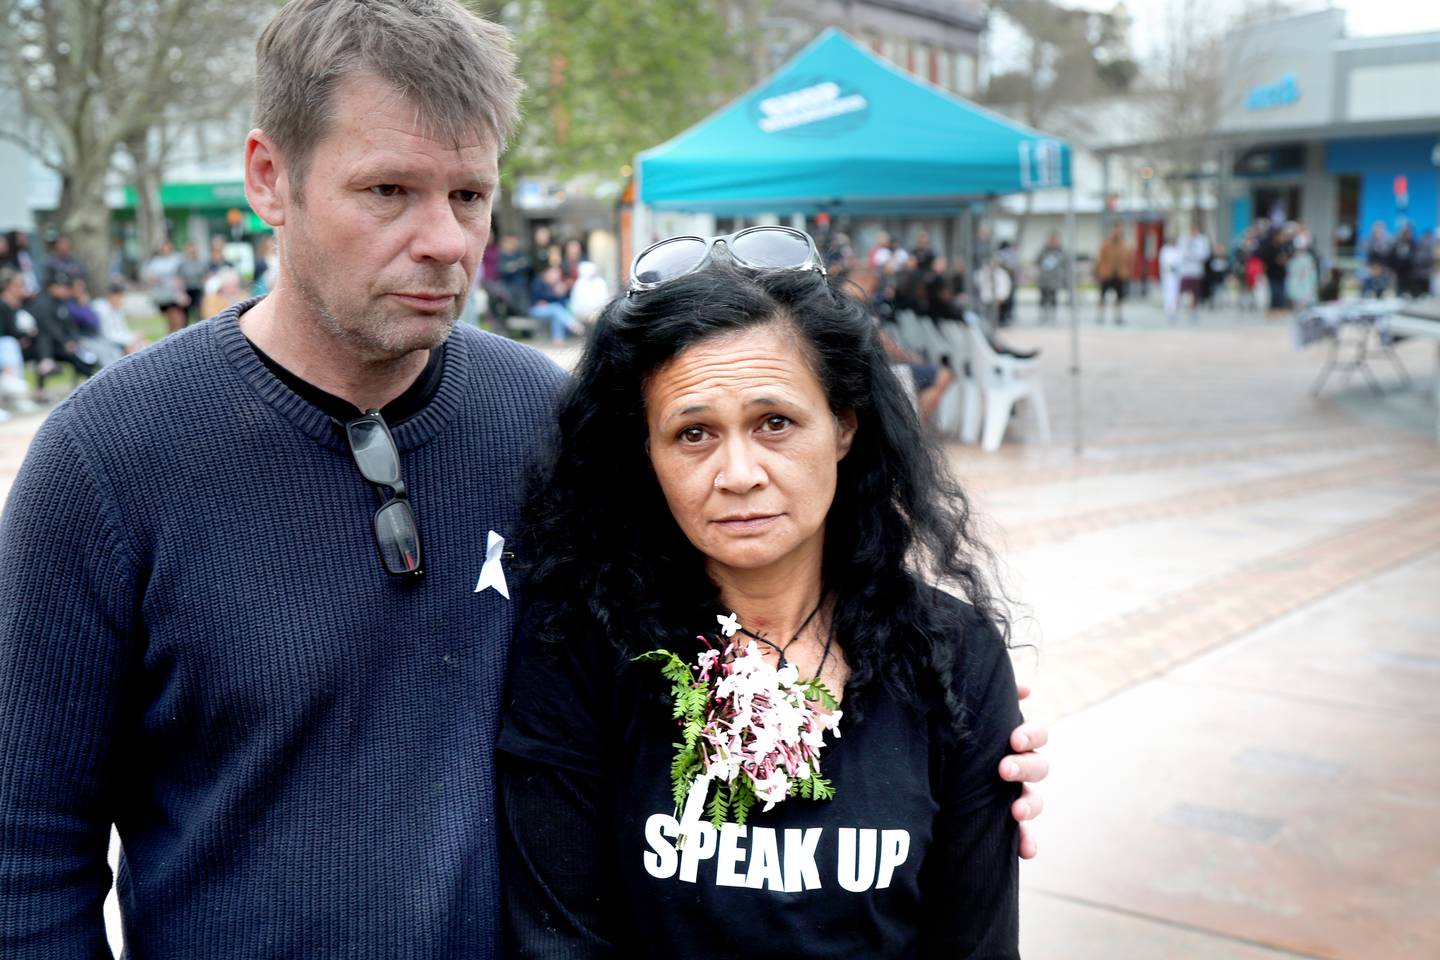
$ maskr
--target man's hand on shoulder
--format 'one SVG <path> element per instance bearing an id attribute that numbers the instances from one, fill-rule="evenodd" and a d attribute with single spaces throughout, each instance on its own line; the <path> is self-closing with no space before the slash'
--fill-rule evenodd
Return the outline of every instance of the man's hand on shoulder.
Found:
<path id="1" fill-rule="evenodd" d="M 1024 783 L 1021 796 L 1012 805 L 1011 811 L 1020 828 L 1019 856 L 1023 859 L 1032 859 L 1038 854 L 1038 846 L 1031 822 L 1043 812 L 1043 796 L 1029 785 L 1045 780 L 1049 772 L 1048 761 L 1036 752 L 1048 741 L 1048 729 L 1043 725 L 1029 722 L 1020 724 L 1011 734 L 1010 745 L 1015 752 L 1003 758 L 999 765 L 999 775 L 1003 780 Z M 1020 684 L 1018 688 L 1018 696 L 1022 701 L 1028 697 L 1031 691 L 1028 685 Z"/>

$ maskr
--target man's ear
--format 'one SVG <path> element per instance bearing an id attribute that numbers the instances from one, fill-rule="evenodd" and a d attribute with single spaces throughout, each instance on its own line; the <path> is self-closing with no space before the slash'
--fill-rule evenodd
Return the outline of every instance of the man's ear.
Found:
<path id="1" fill-rule="evenodd" d="M 837 433 L 837 462 L 844 459 L 851 448 L 858 425 L 858 419 L 853 409 L 847 409 L 836 415 Z"/>
<path id="2" fill-rule="evenodd" d="M 283 227 L 287 208 L 291 201 L 290 182 L 283 158 L 264 130 L 254 129 L 247 135 L 245 155 L 245 191 L 250 207 L 265 223 L 274 228 Z"/>

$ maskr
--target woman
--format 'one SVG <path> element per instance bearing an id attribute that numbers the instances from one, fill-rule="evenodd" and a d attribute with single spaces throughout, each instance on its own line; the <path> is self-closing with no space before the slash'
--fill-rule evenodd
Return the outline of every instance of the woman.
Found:
<path id="1" fill-rule="evenodd" d="M 1017 957 L 1015 788 L 995 775 L 1018 717 L 1013 676 L 965 499 L 927 442 L 862 307 L 827 283 L 812 241 L 796 231 L 771 226 L 705 242 L 687 237 L 637 257 L 631 291 L 603 312 L 559 414 L 559 436 L 534 488 L 522 554 L 529 556 L 528 606 L 513 658 L 498 760 L 508 956 L 625 957 Z M 710 711 L 735 729 L 779 710 L 764 697 L 751 700 L 745 719 L 720 707 L 724 685 L 705 677 L 759 664 L 749 676 L 816 680 L 805 716 L 821 734 L 799 747 L 808 760 L 752 768 L 749 807 L 738 800 L 743 772 L 726 784 L 719 755 L 687 779 L 676 716 L 691 710 L 676 697 L 709 685 Z M 657 647 L 674 653 L 684 679 L 673 683 Z M 930 587 L 937 581 L 961 590 L 968 604 Z M 711 721 L 696 742 L 723 730 Z"/>

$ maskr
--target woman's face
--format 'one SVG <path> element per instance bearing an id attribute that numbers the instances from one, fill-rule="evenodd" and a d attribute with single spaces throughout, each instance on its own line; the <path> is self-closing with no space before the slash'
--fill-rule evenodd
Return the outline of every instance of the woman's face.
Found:
<path id="1" fill-rule="evenodd" d="M 817 570 L 823 551 L 823 528 L 835 491 L 838 463 L 850 449 L 856 425 L 853 412 L 836 417 L 791 328 L 782 324 L 769 324 L 698 343 L 658 368 L 644 389 L 651 462 L 669 507 L 684 534 L 705 557 L 713 575 L 813 563 Z"/>

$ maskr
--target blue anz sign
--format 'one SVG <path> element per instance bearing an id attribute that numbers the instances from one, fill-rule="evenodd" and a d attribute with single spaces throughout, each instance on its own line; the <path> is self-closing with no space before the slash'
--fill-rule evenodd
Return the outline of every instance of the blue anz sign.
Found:
<path id="1" fill-rule="evenodd" d="M 1294 104 L 1300 100 L 1300 91 L 1298 81 L 1294 73 L 1287 72 L 1275 83 L 1254 87 L 1247 95 L 1244 104 L 1245 110 L 1252 111 L 1271 109 Z"/>

